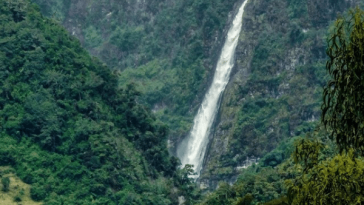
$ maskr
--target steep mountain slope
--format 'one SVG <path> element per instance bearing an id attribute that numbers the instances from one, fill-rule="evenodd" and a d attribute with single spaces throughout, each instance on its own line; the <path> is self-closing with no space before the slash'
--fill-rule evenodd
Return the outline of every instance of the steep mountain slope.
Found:
<path id="1" fill-rule="evenodd" d="M 0 0 L 0 162 L 0 166 L 11 166 L 20 179 L 31 185 L 30 193 L 33 200 L 41 201 L 50 204 L 177 204 L 179 195 L 184 195 L 188 201 L 192 200 L 193 187 L 187 178 L 188 170 L 176 170 L 178 160 L 170 156 L 167 149 L 167 127 L 155 118 L 153 114 L 136 100 L 140 94 L 131 83 L 120 90 L 117 76 L 97 59 L 90 57 L 87 51 L 82 48 L 78 40 L 70 35 L 66 30 L 53 20 L 45 18 L 40 14 L 38 7 L 26 0 L 10 1 Z"/>
<path id="2" fill-rule="evenodd" d="M 359 8 L 355 8 L 338 17 L 336 21 L 330 25 L 329 36 L 326 44 L 328 57 L 326 71 L 329 75 L 327 83 L 324 87 L 322 94 L 322 114 L 321 125 L 304 137 L 297 137 L 293 145 L 293 138 L 283 146 L 281 146 L 259 161 L 260 163 L 243 170 L 236 183 L 232 186 L 227 183 L 220 183 L 218 189 L 204 199 L 202 203 L 207 205 L 224 204 L 253 204 L 276 205 L 309 204 L 360 204 L 363 200 L 363 193 L 361 188 L 364 184 L 362 180 L 364 168 L 362 147 L 363 133 L 363 127 L 355 123 L 362 123 L 363 114 L 362 110 L 363 82 L 361 77 L 364 73 L 362 64 L 364 27 L 362 27 L 364 20 L 364 11 Z M 276 159 L 285 161 L 277 166 Z M 287 155 L 292 157 L 287 160 Z"/>
<path id="3" fill-rule="evenodd" d="M 64 1 L 61 6 L 57 0 L 46 1 L 42 0 L 34 0 L 41 8 L 43 14 L 57 18 L 66 27 L 68 31 L 79 39 L 84 47 L 88 49 L 92 55 L 97 56 L 111 68 L 123 71 L 121 75 L 121 85 L 131 81 L 136 83 L 137 87 L 144 95 L 138 101 L 149 106 L 163 122 L 167 123 L 171 130 L 170 136 L 172 151 L 175 143 L 190 130 L 193 117 L 210 82 L 225 34 L 224 28 L 228 25 L 229 12 L 233 11 L 233 7 L 241 3 L 241 0 L 226 1 L 220 0 L 182 0 L 120 1 L 109 0 L 103 1 L 92 0 L 88 1 L 81 0 L 71 1 Z"/>
<path id="4" fill-rule="evenodd" d="M 335 19 L 337 14 L 357 5 L 360 1 L 320 1 L 308 0 L 304 1 L 286 0 L 274 1 L 256 0 L 248 3 L 244 19 L 244 23 L 236 55 L 236 66 L 235 71 L 223 97 L 220 114 L 205 162 L 205 166 L 201 181 L 206 186 L 214 188 L 220 180 L 233 181 L 239 172 L 239 167 L 242 167 L 248 163 L 247 159 L 260 158 L 283 142 L 292 137 L 301 135 L 313 129 L 321 114 L 320 110 L 322 89 L 326 82 L 325 76 L 326 54 L 326 35 L 330 21 Z M 276 166 L 284 159 L 280 154 L 263 159 L 265 165 Z"/>
<path id="5" fill-rule="evenodd" d="M 335 18 L 337 14 L 357 4 L 360 0 L 274 0 L 255 0 L 249 2 L 244 17 L 244 23 L 236 55 L 236 65 L 229 84 L 225 92 L 209 145 L 201 180 L 203 187 L 215 188 L 219 180 L 234 181 L 240 172 L 239 167 L 245 166 L 248 158 L 253 159 L 262 157 L 290 138 L 301 135 L 313 129 L 320 114 L 321 88 L 325 82 L 325 36 L 329 22 Z M 42 13 L 59 20 L 92 54 L 99 57 L 113 69 L 120 71 L 120 85 L 124 86 L 129 82 L 135 82 L 137 89 L 146 95 L 138 97 L 138 102 L 148 105 L 162 122 L 166 122 L 171 129 L 169 136 L 171 152 L 180 140 L 191 129 L 193 117 L 212 77 L 226 31 L 231 22 L 231 18 L 243 0 L 224 1 L 220 0 L 125 1 L 104 0 L 81 1 L 33 0 L 41 6 Z M 264 165 L 275 166 L 283 160 L 281 154 L 264 156 Z"/>

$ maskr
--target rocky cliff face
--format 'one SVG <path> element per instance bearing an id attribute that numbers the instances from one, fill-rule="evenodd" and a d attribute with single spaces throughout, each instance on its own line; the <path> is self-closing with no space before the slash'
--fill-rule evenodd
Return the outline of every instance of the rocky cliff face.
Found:
<path id="1" fill-rule="evenodd" d="M 214 189 L 220 180 L 233 182 L 238 174 L 240 169 L 255 162 L 257 158 L 261 157 L 273 149 L 281 142 L 294 136 L 298 136 L 313 129 L 320 117 L 321 88 L 325 83 L 326 44 L 325 37 L 330 21 L 334 20 L 338 13 L 345 11 L 349 8 L 355 6 L 359 1 L 308 0 L 304 1 L 286 0 L 276 1 L 256 0 L 248 3 L 244 17 L 243 30 L 237 50 L 235 71 L 225 91 L 214 131 L 212 135 L 201 178 L 201 187 Z M 281 162 L 278 157 L 261 162 L 267 165 L 274 165 Z"/>

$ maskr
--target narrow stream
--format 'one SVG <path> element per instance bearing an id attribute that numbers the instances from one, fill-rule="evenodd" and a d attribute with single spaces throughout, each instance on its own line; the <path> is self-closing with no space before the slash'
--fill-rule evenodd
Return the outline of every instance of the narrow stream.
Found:
<path id="1" fill-rule="evenodd" d="M 205 96 L 200 108 L 194 119 L 194 125 L 188 137 L 179 146 L 176 153 L 181 160 L 183 168 L 187 164 L 192 164 L 197 175 L 195 178 L 199 177 L 208 142 L 208 138 L 210 133 L 210 130 L 216 115 L 219 108 L 219 100 L 222 95 L 229 80 L 230 74 L 234 64 L 234 56 L 242 26 L 242 21 L 244 10 L 248 0 L 245 0 L 234 19 L 233 23 L 228 32 L 227 37 L 218 62 L 212 84 Z"/>

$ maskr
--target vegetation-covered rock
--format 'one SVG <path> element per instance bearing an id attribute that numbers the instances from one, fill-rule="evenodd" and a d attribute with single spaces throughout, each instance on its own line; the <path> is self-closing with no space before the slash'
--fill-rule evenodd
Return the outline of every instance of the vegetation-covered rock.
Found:
<path id="1" fill-rule="evenodd" d="M 322 1 L 306 0 L 302 1 L 290 0 L 271 1 L 261 0 L 248 2 L 243 21 L 243 27 L 236 53 L 236 68 L 224 94 L 212 142 L 205 160 L 206 164 L 202 176 L 203 182 L 213 188 L 222 180 L 233 181 L 240 172 L 235 168 L 242 166 L 248 158 L 261 158 L 284 142 L 293 137 L 302 135 L 313 130 L 321 116 L 322 89 L 328 78 L 325 68 L 327 58 L 325 53 L 327 32 L 329 28 L 330 21 L 335 19 L 337 15 L 360 3 L 360 1 Z M 282 161 L 280 156 L 276 155 L 270 162 L 273 164 Z"/>
<path id="2" fill-rule="evenodd" d="M 323 102 L 322 106 L 323 112 L 322 125 L 305 138 L 295 140 L 292 157 L 274 168 L 267 166 L 266 160 L 270 159 L 269 155 L 257 166 L 253 166 L 245 170 L 234 185 L 220 184 L 218 189 L 203 200 L 203 204 L 238 204 L 244 201 L 242 197 L 253 196 L 252 204 L 313 204 L 361 204 L 364 200 L 364 194 L 363 190 L 364 184 L 363 178 L 364 168 L 362 146 L 362 127 L 354 125 L 357 121 L 360 125 L 363 114 L 361 102 L 363 89 L 355 89 L 360 86 L 363 66 L 362 61 L 363 36 L 364 32 L 362 27 L 364 20 L 364 12 L 357 8 L 335 22 L 329 36 L 327 52 L 329 58 L 326 68 L 331 78 L 323 90 Z M 271 153 L 279 153 L 278 149 Z"/>

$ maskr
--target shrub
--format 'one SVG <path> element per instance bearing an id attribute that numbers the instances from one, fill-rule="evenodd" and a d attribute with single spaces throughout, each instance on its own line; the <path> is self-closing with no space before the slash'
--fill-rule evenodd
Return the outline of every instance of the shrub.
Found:
<path id="1" fill-rule="evenodd" d="M 3 189 L 1 189 L 5 192 L 8 192 L 9 190 L 10 185 L 10 181 L 9 177 L 5 177 L 1 179 L 1 182 L 3 186 Z"/>

